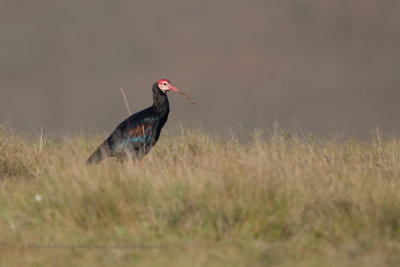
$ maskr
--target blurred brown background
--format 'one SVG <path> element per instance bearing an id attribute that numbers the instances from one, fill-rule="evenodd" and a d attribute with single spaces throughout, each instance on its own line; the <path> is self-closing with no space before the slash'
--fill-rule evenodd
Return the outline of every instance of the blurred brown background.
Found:
<path id="1" fill-rule="evenodd" d="M 168 127 L 176 127 L 179 122 L 203 125 L 206 130 L 222 132 L 240 122 L 250 129 L 269 126 L 276 120 L 283 126 L 289 126 L 293 117 L 300 122 L 305 131 L 321 135 L 344 132 L 359 137 L 368 136 L 368 131 L 378 126 L 385 131 L 396 132 L 400 127 L 400 2 L 395 0 L 339 0 L 333 1 L 305 0 L 265 1 L 212 0 L 127 1 L 91 0 L 69 1 L 39 0 L 31 1 L 0 0 L 0 122 L 11 121 L 14 128 L 23 133 L 36 134 L 42 125 L 46 132 L 59 134 L 77 127 L 103 132 L 110 132 L 127 114 L 119 88 L 124 88 L 132 109 L 138 111 L 152 104 L 151 85 L 160 78 L 168 78 L 179 88 L 185 91 L 197 101 L 194 107 L 182 96 L 170 93 L 171 111 Z"/>

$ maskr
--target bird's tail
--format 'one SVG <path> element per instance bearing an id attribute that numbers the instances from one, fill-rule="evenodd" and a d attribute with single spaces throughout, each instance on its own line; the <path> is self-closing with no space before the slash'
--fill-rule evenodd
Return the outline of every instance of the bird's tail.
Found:
<path id="1" fill-rule="evenodd" d="M 109 142 L 105 141 L 97 148 L 89 158 L 86 163 L 88 165 L 90 165 L 95 164 L 100 162 L 105 158 L 110 156 L 109 147 L 108 143 Z"/>

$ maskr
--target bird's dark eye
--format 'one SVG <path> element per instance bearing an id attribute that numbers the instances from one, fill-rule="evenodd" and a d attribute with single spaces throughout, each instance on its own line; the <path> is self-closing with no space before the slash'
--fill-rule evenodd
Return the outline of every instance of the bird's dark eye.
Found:
<path id="1" fill-rule="evenodd" d="M 164 85 L 167 85 L 167 83 L 164 83 Z"/>

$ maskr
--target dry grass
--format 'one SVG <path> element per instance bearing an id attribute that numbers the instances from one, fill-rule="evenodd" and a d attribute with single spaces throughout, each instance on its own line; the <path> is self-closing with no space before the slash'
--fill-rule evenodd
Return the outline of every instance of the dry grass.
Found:
<path id="1" fill-rule="evenodd" d="M 7 266 L 18 265 L 96 266 L 114 264 L 129 266 L 133 263 L 147 265 L 207 266 L 228 264 L 233 266 L 252 265 L 308 266 L 345 265 L 381 266 L 400 265 L 400 138 L 376 136 L 366 143 L 351 139 L 345 141 L 305 139 L 284 132 L 267 135 L 256 132 L 251 140 L 232 138 L 226 140 L 210 136 L 199 131 L 187 131 L 175 136 L 164 133 L 159 143 L 141 164 L 119 164 L 112 160 L 100 165 L 87 167 L 84 162 L 101 138 L 88 138 L 79 134 L 60 143 L 45 139 L 39 155 L 39 144 L 29 144 L 3 127 L 0 136 L 0 262 Z M 163 245 L 163 249 L 100 249 L 102 245 Z M 52 249 L 49 244 L 75 248 Z M 33 249 L 30 244 L 43 247 Z"/>

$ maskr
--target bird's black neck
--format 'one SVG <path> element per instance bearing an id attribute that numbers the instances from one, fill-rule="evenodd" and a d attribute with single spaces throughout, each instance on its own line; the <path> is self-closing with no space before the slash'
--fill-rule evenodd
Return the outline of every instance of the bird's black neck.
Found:
<path id="1" fill-rule="evenodd" d="M 153 106 L 156 111 L 160 113 L 161 117 L 162 116 L 168 115 L 169 111 L 169 102 L 166 93 L 163 92 L 159 89 L 158 84 L 159 83 L 155 83 L 152 88 L 153 94 L 153 99 L 154 101 Z"/>

